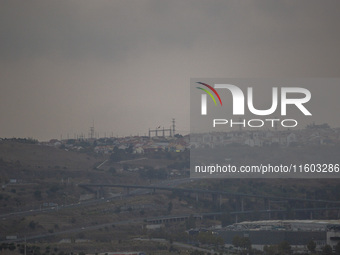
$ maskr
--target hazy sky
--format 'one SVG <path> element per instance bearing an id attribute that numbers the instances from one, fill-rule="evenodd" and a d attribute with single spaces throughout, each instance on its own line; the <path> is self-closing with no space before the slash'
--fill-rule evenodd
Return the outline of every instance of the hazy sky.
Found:
<path id="1" fill-rule="evenodd" d="M 148 127 L 171 126 L 171 118 L 176 118 L 177 129 L 182 133 L 189 132 L 189 94 L 190 77 L 339 77 L 340 72 L 340 27 L 340 1 L 314 1 L 308 0 L 292 1 L 262 0 L 208 1 L 163 0 L 151 1 L 138 0 L 82 1 L 26 1 L 0 0 L 0 121 L 0 137 L 31 137 L 43 140 L 70 136 L 83 133 L 87 135 L 94 119 L 96 132 L 117 136 L 148 133 Z"/>

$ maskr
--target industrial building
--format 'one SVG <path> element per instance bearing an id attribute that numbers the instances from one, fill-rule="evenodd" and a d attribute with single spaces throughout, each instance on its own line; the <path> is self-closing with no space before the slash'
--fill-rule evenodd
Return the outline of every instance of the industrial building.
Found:
<path id="1" fill-rule="evenodd" d="M 260 250 L 263 250 L 265 245 L 277 245 L 283 241 L 287 241 L 295 252 L 307 252 L 307 244 L 312 240 L 317 244 L 316 249 L 319 250 L 327 244 L 333 247 L 340 241 L 340 220 L 269 220 L 267 221 L 248 221 L 234 224 L 226 227 L 218 231 L 218 233 L 224 240 L 226 246 L 232 246 L 232 241 L 235 236 L 246 237 L 250 239 L 253 248 Z"/>

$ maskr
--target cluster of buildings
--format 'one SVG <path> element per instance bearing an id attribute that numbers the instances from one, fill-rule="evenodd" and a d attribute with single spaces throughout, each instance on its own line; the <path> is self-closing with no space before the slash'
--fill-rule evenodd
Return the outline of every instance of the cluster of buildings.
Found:
<path id="1" fill-rule="evenodd" d="M 236 236 L 245 237 L 249 238 L 253 248 L 264 251 L 263 250 L 265 246 L 276 245 L 283 241 L 287 241 L 294 252 L 308 252 L 307 245 L 310 241 L 314 241 L 316 245 L 316 250 L 321 250 L 326 245 L 330 245 L 334 250 L 334 248 L 340 240 L 340 220 L 269 220 L 267 221 L 257 221 L 236 223 L 218 231 L 218 234 L 223 238 L 226 245 L 232 245 L 233 238 Z"/>
<path id="2" fill-rule="evenodd" d="M 297 130 L 286 130 L 282 131 L 274 130 L 275 131 L 267 130 L 258 130 L 254 131 L 246 130 L 223 132 L 218 132 L 199 134 L 191 134 L 190 138 L 191 142 L 192 148 L 208 147 L 212 147 L 224 145 L 236 144 L 247 145 L 251 147 L 257 147 L 277 145 L 287 147 L 297 145 L 336 144 L 340 142 L 340 128 L 330 128 L 327 124 L 319 125 L 312 124 L 314 125 L 308 125 L 305 129 Z"/>
<path id="3" fill-rule="evenodd" d="M 160 151 L 175 152 L 179 152 L 183 151 L 189 147 L 189 136 L 181 137 L 175 138 L 177 137 L 151 137 L 153 138 L 138 136 L 131 137 L 127 137 L 114 139 L 113 143 L 108 145 L 109 144 L 98 144 L 94 149 L 95 152 L 99 153 L 112 153 L 115 149 L 128 150 L 130 147 L 133 154 L 139 154 L 150 153 Z"/>
<path id="4" fill-rule="evenodd" d="M 49 146 L 60 147 L 67 150 L 72 150 L 79 151 L 90 148 L 97 153 L 109 154 L 113 153 L 115 149 L 125 150 L 129 149 L 131 153 L 137 154 L 141 154 L 159 151 L 180 152 L 190 148 L 211 147 L 236 144 L 243 145 L 247 145 L 251 147 L 259 147 L 277 145 L 277 146 L 286 147 L 300 145 L 335 144 L 340 143 L 340 128 L 331 128 L 326 124 L 318 125 L 312 124 L 303 129 L 298 130 L 290 129 L 281 131 L 277 130 L 244 130 L 225 132 L 218 132 L 194 134 L 183 136 L 156 136 L 152 137 L 148 136 L 137 136 L 102 138 L 74 139 L 69 139 L 61 140 L 53 139 L 48 142 L 41 143 Z"/>
<path id="5" fill-rule="evenodd" d="M 176 152 L 181 152 L 189 148 L 189 135 L 185 136 L 169 137 L 163 137 L 157 136 L 153 137 L 141 136 L 132 136 L 117 138 L 102 138 L 76 139 L 58 140 L 54 139 L 44 144 L 50 146 L 62 148 L 68 150 L 72 150 L 79 151 L 91 148 L 95 153 L 109 154 L 114 153 L 115 150 L 125 150 L 130 153 L 137 154 L 145 154 L 159 151 Z"/>

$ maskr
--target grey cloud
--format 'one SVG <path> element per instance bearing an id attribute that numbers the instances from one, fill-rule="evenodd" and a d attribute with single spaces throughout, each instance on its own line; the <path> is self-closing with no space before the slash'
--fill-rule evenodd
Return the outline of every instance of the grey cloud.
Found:
<path id="1" fill-rule="evenodd" d="M 0 136 L 33 136 L 45 139 L 57 136 L 61 133 L 87 132 L 93 118 L 98 122 L 97 129 L 103 131 L 114 131 L 120 134 L 142 133 L 154 125 L 169 125 L 172 117 L 177 118 L 179 129 L 188 131 L 189 97 L 189 78 L 194 77 L 229 77 L 338 76 L 340 67 L 340 52 L 337 48 L 340 43 L 338 30 L 340 1 L 274 1 L 270 0 L 224 1 L 149 1 L 145 0 L 105 1 L 90 1 L 0 1 L 0 8 L 0 100 L 2 127 Z"/>

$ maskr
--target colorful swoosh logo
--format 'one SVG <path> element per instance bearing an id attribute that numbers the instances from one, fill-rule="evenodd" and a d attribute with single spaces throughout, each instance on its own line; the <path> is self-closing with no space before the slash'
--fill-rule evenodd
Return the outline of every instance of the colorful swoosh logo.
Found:
<path id="1" fill-rule="evenodd" d="M 195 82 L 197 83 L 207 87 L 208 88 L 216 95 L 219 100 L 219 101 L 222 107 L 222 102 L 220 97 L 216 90 L 211 86 L 205 83 L 199 82 Z M 210 91 L 206 89 L 199 87 L 195 87 L 202 90 L 206 92 L 213 100 L 215 104 L 216 105 L 217 105 L 216 101 L 214 97 Z"/>

